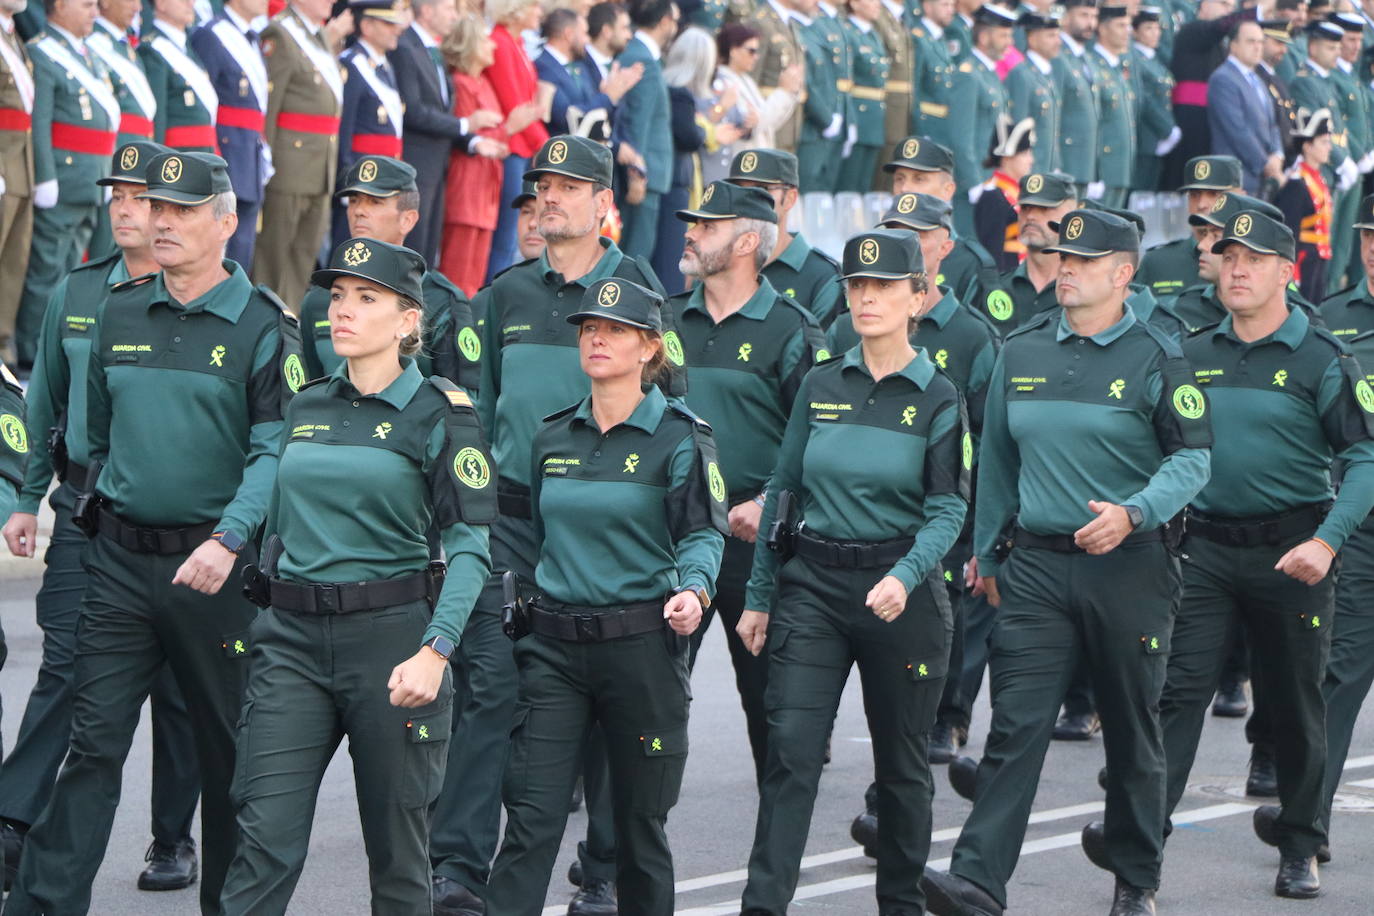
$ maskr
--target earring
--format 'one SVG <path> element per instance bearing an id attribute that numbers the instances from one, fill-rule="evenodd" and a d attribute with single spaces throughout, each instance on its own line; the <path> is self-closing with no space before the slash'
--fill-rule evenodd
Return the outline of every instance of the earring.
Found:
<path id="1" fill-rule="evenodd" d="M 641 363 L 647 363 L 647 358 L 642 358 L 638 361 Z"/>

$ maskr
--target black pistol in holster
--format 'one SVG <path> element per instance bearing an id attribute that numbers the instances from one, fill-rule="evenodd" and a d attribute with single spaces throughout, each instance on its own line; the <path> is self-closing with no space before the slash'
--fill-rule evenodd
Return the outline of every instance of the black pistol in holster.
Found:
<path id="1" fill-rule="evenodd" d="M 1010 555 L 1014 545 L 1014 533 L 1018 519 L 1013 516 L 999 534 L 993 548 L 993 555 L 999 562 L 1005 562 Z"/>
<path id="2" fill-rule="evenodd" d="M 791 490 L 781 490 L 777 493 L 775 518 L 767 533 L 766 544 L 768 548 L 778 554 L 782 562 L 789 560 L 795 552 L 795 535 L 797 527 L 794 517 L 794 508 L 795 496 Z"/>
<path id="3" fill-rule="evenodd" d="M 69 454 L 66 443 L 66 413 L 64 410 L 58 417 L 55 425 L 49 428 L 47 438 L 47 446 L 52 466 L 60 482 L 65 482 L 67 477 L 67 468 L 69 460 Z"/>
<path id="4" fill-rule="evenodd" d="M 96 491 L 96 486 L 104 465 L 101 462 L 93 461 L 90 466 L 85 490 L 76 496 L 73 507 L 72 520 L 74 525 L 88 537 L 93 537 L 97 533 L 101 500 Z"/>
<path id="5" fill-rule="evenodd" d="M 275 575 L 278 562 L 284 550 L 284 545 L 279 535 L 274 533 L 265 541 L 259 565 L 245 565 L 242 571 L 242 592 L 245 598 L 260 608 L 266 608 L 271 604 L 270 579 Z"/>
<path id="6" fill-rule="evenodd" d="M 513 641 L 517 641 L 531 633 L 526 602 L 522 593 L 520 577 L 513 571 L 507 570 L 502 575 L 503 601 L 501 627 L 506 636 Z"/>
<path id="7" fill-rule="evenodd" d="M 1177 558 L 1182 556 L 1184 539 L 1186 534 L 1186 511 L 1181 511 L 1162 525 L 1162 541 L 1169 554 Z"/>

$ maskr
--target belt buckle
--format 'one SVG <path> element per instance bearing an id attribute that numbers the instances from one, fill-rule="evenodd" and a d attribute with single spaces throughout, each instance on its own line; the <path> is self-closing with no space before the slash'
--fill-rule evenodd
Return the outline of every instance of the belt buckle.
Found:
<path id="1" fill-rule="evenodd" d="M 315 596 L 315 605 L 318 612 L 336 613 L 340 612 L 340 598 L 337 586 L 333 584 L 315 584 L 313 588 Z"/>
<path id="2" fill-rule="evenodd" d="M 600 639 L 600 628 L 598 615 L 586 614 L 571 614 L 578 642 L 594 642 Z"/>
<path id="3" fill-rule="evenodd" d="M 145 553 L 160 553 L 161 542 L 160 533 L 157 529 L 134 527 L 135 537 L 139 551 Z"/>

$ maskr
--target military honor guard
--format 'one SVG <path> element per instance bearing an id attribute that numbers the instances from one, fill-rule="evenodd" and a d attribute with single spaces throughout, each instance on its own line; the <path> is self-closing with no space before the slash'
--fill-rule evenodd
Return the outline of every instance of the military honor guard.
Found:
<path id="1" fill-rule="evenodd" d="M 881 167 L 881 148 L 891 146 L 909 134 L 912 117 L 912 81 L 914 61 L 914 46 L 913 37 L 907 27 L 905 9 L 902 3 L 891 0 L 882 0 L 874 25 L 882 41 L 889 64 L 889 74 L 885 86 L 885 128 L 884 139 L 874 160 L 874 171 L 868 186 L 868 190 L 876 190 L 886 183 Z"/>
<path id="2" fill-rule="evenodd" d="M 853 68 L 853 85 L 850 91 L 853 119 L 848 126 L 848 135 L 843 151 L 836 187 L 837 191 L 866 192 L 873 188 L 873 176 L 882 147 L 886 128 L 886 86 L 891 65 L 881 37 L 874 25 L 882 8 L 882 0 L 850 0 L 848 18 L 842 25 Z"/>
<path id="3" fill-rule="evenodd" d="M 1008 72 L 1005 83 L 1011 105 L 1010 116 L 1017 121 L 1027 118 L 1033 119 L 1035 140 L 1033 146 L 1035 167 L 1042 171 L 1058 170 L 1061 117 L 1061 103 L 1055 79 L 1053 62 L 1062 49 L 1059 34 L 1060 20 L 1054 13 L 1044 15 L 1031 11 L 1023 12 L 1018 21 L 1026 40 L 1025 58 Z"/>
<path id="4" fill-rule="evenodd" d="M 1088 55 L 1098 97 L 1098 181 L 1102 186 L 1101 202 L 1111 207 L 1124 207 L 1131 187 L 1136 155 L 1136 100 L 1131 78 L 1126 71 L 1130 44 L 1130 22 L 1126 6 L 1104 6 L 1099 8 L 1097 39 Z"/>
<path id="5" fill-rule="evenodd" d="M 992 177 L 974 190 L 974 220 L 979 242 L 990 253 L 1003 273 L 1013 271 L 1025 255 L 1025 246 L 1019 239 L 1017 208 L 1021 181 L 1032 171 L 1035 136 L 1034 122 L 1030 117 L 1015 123 L 1005 115 L 998 120 L 989 153 L 983 164 L 993 168 Z"/>
<path id="6" fill-rule="evenodd" d="M 252 22 L 266 13 L 267 0 L 226 0 L 223 11 L 205 26 L 192 33 L 191 44 L 208 73 L 218 97 L 216 137 L 220 155 L 226 160 L 237 198 L 239 223 L 226 251 L 227 257 L 251 268 L 265 186 L 272 175 L 271 153 L 265 134 L 269 92 L 266 63 L 261 51 L 260 37 Z"/>
<path id="7" fill-rule="evenodd" d="M 87 41 L 88 46 L 105 66 L 120 103 L 122 114 L 118 130 L 120 146 L 140 140 L 150 141 L 154 138 L 158 101 L 148 80 L 142 59 L 135 49 L 140 39 L 131 26 L 139 7 L 119 0 L 107 0 L 101 6 L 101 12 Z"/>
<path id="8" fill-rule="evenodd" d="M 760 53 L 756 59 L 753 76 L 761 92 L 766 96 L 777 90 L 781 72 L 801 62 L 805 56 L 802 42 L 792 24 L 788 10 L 779 3 L 764 0 L 755 4 L 740 4 L 741 10 L 751 10 L 741 16 L 732 11 L 726 18 L 741 19 L 760 33 Z M 778 149 L 796 153 L 801 119 L 801 106 L 797 106 L 793 116 L 777 130 L 774 140 Z"/>
<path id="9" fill-rule="evenodd" d="M 967 193 L 990 177 L 992 170 L 982 164 L 999 119 L 1010 107 L 1007 92 L 998 75 L 997 64 L 1011 45 L 1016 16 L 1000 6 L 985 5 L 979 8 L 972 33 L 973 44 L 968 56 L 959 63 L 951 98 L 951 111 L 956 113 L 962 125 L 954 131 L 952 148 L 955 155 L 955 181 L 961 193 L 954 200 L 956 228 L 962 233 L 973 234 L 972 211 Z"/>
<path id="10" fill-rule="evenodd" d="M 1334 289 L 1343 286 L 1355 252 L 1354 224 L 1366 176 L 1374 171 L 1374 98 L 1369 87 L 1370 73 L 1365 58 L 1365 16 L 1359 12 L 1331 13 L 1329 21 L 1340 27 L 1342 34 L 1338 54 L 1329 75 L 1339 88 L 1340 114 L 1345 126 L 1340 137 L 1347 157 L 1353 161 L 1360 177 L 1350 189 L 1336 196 L 1332 228 L 1334 234 L 1332 256 L 1329 268 L 1329 288 Z"/>
<path id="11" fill-rule="evenodd" d="M 953 128 L 950 116 L 950 102 L 955 78 L 957 41 L 946 33 L 955 17 L 954 0 L 923 0 L 919 5 L 920 16 L 910 29 L 914 40 L 913 99 L 911 132 L 947 146 L 953 145 Z"/>
<path id="12" fill-rule="evenodd" d="M 1060 106 L 1060 143 L 1058 167 L 1075 178 L 1080 196 L 1084 195 L 1089 185 L 1097 181 L 1098 137 L 1099 114 L 1092 70 L 1087 55 L 1090 42 L 1095 38 L 1098 13 L 1095 0 L 1066 0 L 1061 23 L 1061 52 L 1053 61 L 1057 94 Z"/>
<path id="13" fill-rule="evenodd" d="M 805 97 L 800 107 L 803 111 L 796 156 L 799 164 L 799 190 L 803 193 L 836 189 L 843 148 L 852 79 L 849 52 L 840 23 L 816 9 L 817 15 L 808 21 L 805 14 L 795 13 L 801 23 L 800 34 L 805 54 Z"/>
<path id="14" fill-rule="evenodd" d="M 1164 15 L 1159 7 L 1141 6 L 1132 18 L 1133 41 L 1128 64 L 1137 100 L 1137 141 L 1132 188 L 1151 191 L 1159 188 L 1162 157 L 1168 155 L 1181 139 L 1182 134 L 1173 117 L 1172 106 L 1173 78 L 1158 50 L 1162 32 L 1161 21 Z"/>
<path id="15" fill-rule="evenodd" d="M 1329 160 L 1331 149 L 1330 112 L 1325 110 L 1310 113 L 1299 109 L 1300 127 L 1294 137 L 1301 151 L 1291 167 L 1285 174 L 1286 180 L 1275 201 L 1296 241 L 1293 281 L 1297 283 L 1303 296 L 1313 302 L 1320 302 L 1325 296 L 1327 267 L 1332 257 L 1333 198 L 1322 170 Z"/>
<path id="16" fill-rule="evenodd" d="M 192 0 L 155 0 L 153 21 L 145 29 L 137 50 L 157 102 L 155 121 L 155 140 L 182 151 L 218 152 L 215 128 L 219 99 L 215 87 L 195 51 L 189 44 L 187 32 L 195 23 L 196 15 Z"/>
<path id="17" fill-rule="evenodd" d="M 24 7 L 25 0 L 3 0 L 0 4 L 0 360 L 11 347 L 28 262 L 33 222 L 32 200 L 34 176 L 32 125 L 35 85 L 24 46 L 15 31 L 13 14 Z"/>

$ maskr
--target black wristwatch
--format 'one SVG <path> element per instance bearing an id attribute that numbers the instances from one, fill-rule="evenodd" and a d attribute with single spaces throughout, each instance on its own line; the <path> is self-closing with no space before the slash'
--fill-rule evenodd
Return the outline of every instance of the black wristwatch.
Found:
<path id="1" fill-rule="evenodd" d="M 1125 505 L 1121 507 L 1125 510 L 1131 525 L 1133 529 L 1137 529 L 1143 524 L 1144 518 L 1142 510 L 1136 506 L 1130 505 Z"/>
<path id="2" fill-rule="evenodd" d="M 430 648 L 437 654 L 446 660 L 450 658 L 455 649 L 454 643 L 446 637 L 442 636 L 437 636 L 423 644 Z"/>
<path id="3" fill-rule="evenodd" d="M 211 536 L 220 543 L 220 545 L 236 555 L 240 553 L 246 542 L 242 537 L 233 532 L 226 531 L 224 532 L 216 532 Z"/>

